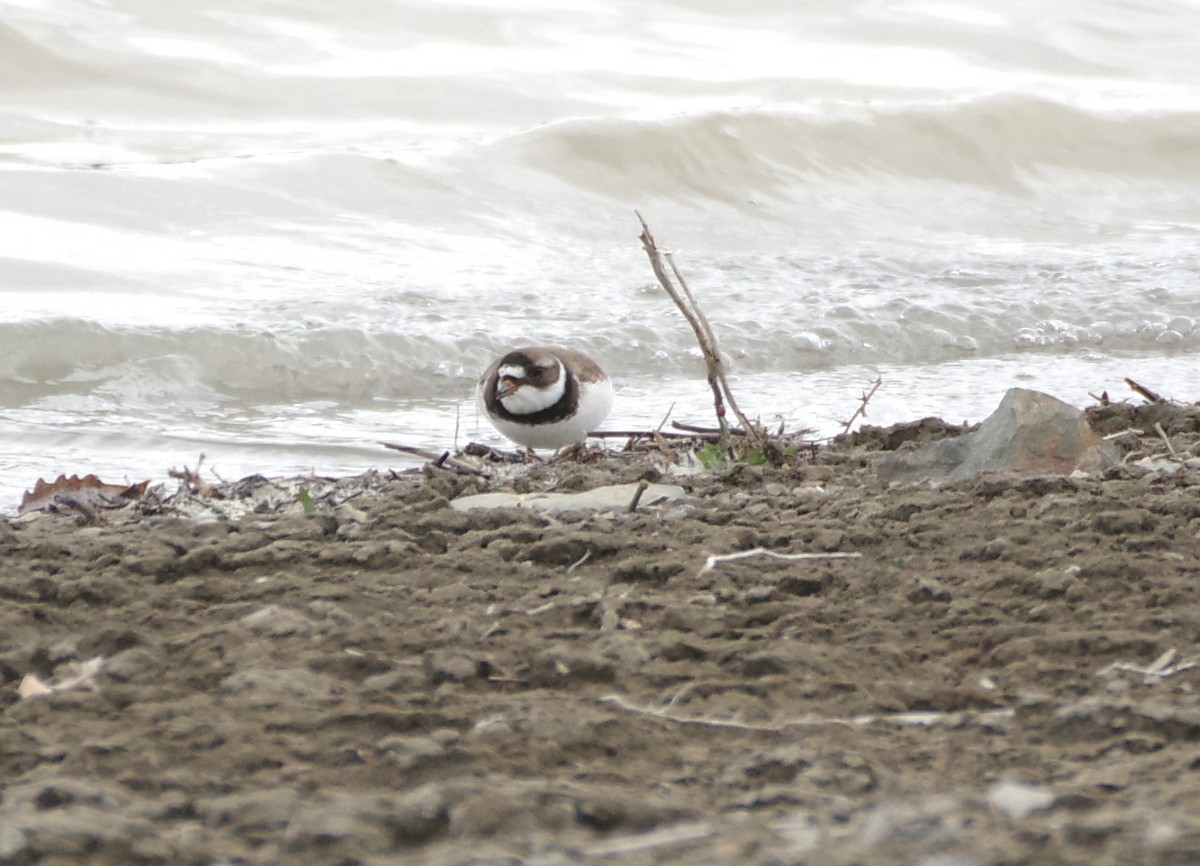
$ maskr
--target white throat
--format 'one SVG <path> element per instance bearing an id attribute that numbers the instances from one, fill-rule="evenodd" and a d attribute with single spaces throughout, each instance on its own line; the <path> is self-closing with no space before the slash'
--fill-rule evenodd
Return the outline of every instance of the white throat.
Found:
<path id="1" fill-rule="evenodd" d="M 558 377 L 551 385 L 543 389 L 536 388 L 528 384 L 523 384 L 512 394 L 499 400 L 507 411 L 515 415 L 525 415 L 537 413 L 552 406 L 562 398 L 566 387 L 566 372 L 561 362 L 556 360 L 558 367 Z M 524 370 L 519 367 L 505 366 L 498 371 L 498 377 L 511 376 L 519 380 L 524 380 Z"/>

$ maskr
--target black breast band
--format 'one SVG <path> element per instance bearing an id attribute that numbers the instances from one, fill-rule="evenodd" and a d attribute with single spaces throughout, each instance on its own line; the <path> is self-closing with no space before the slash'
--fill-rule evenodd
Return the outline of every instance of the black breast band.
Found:
<path id="1" fill-rule="evenodd" d="M 494 399 L 494 411 L 497 417 L 511 422 L 529 425 L 547 424 L 561 421 L 573 415 L 577 408 L 579 392 L 578 381 L 564 362 L 561 367 L 565 381 L 565 385 L 562 397 L 553 404 L 535 413 L 518 414 L 508 411 L 499 399 Z M 493 398 L 495 398 L 495 387 L 499 382 L 499 376 L 493 385 Z"/>

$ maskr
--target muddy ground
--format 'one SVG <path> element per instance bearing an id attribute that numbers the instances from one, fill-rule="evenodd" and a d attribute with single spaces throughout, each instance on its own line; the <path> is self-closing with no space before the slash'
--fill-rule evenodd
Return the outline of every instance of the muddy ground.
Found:
<path id="1" fill-rule="evenodd" d="M 233 518 L 186 517 L 152 501 L 110 512 L 0 519 L 0 864 L 535 863 L 1104 864 L 1200 862 L 1200 666 L 1200 507 L 1200 468 L 1127 465 L 1098 478 L 985 477 L 947 487 L 883 485 L 869 466 L 877 451 L 913 436 L 942 436 L 942 424 L 862 433 L 779 469 L 742 466 L 722 473 L 671 478 L 655 457 L 614 454 L 600 461 L 523 470 L 505 483 L 434 470 L 369 476 L 332 486 L 311 480 L 317 515 L 305 516 L 299 504 Z M 522 508 L 459 513 L 447 498 L 500 486 L 570 490 L 647 478 L 685 485 L 685 501 L 624 513 L 539 516 Z M 1161 421 L 1181 456 L 1197 456 L 1200 409 L 1111 407 L 1092 416 L 1101 433 Z M 758 548 L 781 552 L 855 552 L 862 558 L 790 561 L 756 557 L 704 566 L 708 556 Z M 1166 452 L 1155 434 L 1119 440 L 1127 451 Z M 214 493 L 224 508 L 267 482 Z M 19 687 L 51 689 L 76 677 L 76 687 L 22 698 Z"/>

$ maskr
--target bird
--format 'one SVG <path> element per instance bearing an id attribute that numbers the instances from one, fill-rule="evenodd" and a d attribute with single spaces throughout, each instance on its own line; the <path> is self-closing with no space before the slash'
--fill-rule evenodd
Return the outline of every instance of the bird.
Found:
<path id="1" fill-rule="evenodd" d="M 489 366 L 480 379 L 476 392 L 477 403 L 494 427 L 507 438 L 528 449 L 556 449 L 579 444 L 602 423 L 612 409 L 613 391 L 611 381 L 595 361 L 581 352 L 559 347 L 530 346 L 509 350 Z"/>

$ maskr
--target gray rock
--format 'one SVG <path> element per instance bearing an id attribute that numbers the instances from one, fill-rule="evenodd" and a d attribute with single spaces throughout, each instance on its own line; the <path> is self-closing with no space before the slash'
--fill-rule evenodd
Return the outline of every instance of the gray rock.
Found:
<path id="1" fill-rule="evenodd" d="M 975 431 L 959 436 L 928 443 L 911 450 L 900 450 L 883 458 L 876 466 L 881 477 L 893 481 L 912 481 L 925 478 L 964 480 L 987 471 L 1009 472 L 1027 475 L 1068 475 L 1076 471 L 1098 473 L 1118 462 L 1115 450 L 1092 430 L 1080 410 L 1044 393 L 1015 388 L 1008 391 L 998 407 Z"/>

